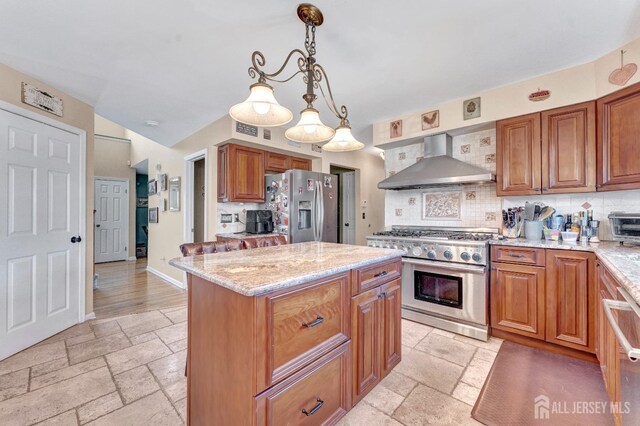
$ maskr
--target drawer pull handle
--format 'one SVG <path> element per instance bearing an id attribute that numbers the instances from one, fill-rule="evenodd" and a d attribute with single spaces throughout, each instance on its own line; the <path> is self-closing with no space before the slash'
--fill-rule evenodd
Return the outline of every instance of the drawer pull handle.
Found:
<path id="1" fill-rule="evenodd" d="M 309 323 L 304 323 L 302 324 L 304 327 L 311 328 L 316 326 L 320 324 L 324 321 L 324 318 L 318 315 L 316 319 L 316 320 L 313 321 Z"/>
<path id="2" fill-rule="evenodd" d="M 309 411 L 305 410 L 307 409 L 302 409 L 302 413 L 306 415 L 306 416 L 310 416 L 314 414 L 323 406 L 324 402 L 324 401 L 319 398 L 316 398 L 317 404 Z"/>
<path id="3" fill-rule="evenodd" d="M 378 297 L 380 299 L 384 298 L 388 295 L 387 294 L 386 292 L 383 292 L 379 294 Z"/>
<path id="4" fill-rule="evenodd" d="M 525 256 L 525 255 L 509 253 L 508 255 L 509 257 L 518 258 L 524 258 Z"/>
<path id="5" fill-rule="evenodd" d="M 387 275 L 388 273 L 389 272 L 385 270 L 375 274 L 374 276 L 375 278 Z"/>

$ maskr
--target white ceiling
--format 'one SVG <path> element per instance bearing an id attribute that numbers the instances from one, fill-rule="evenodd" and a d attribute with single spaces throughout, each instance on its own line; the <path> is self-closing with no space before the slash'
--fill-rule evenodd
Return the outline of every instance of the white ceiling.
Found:
<path id="1" fill-rule="evenodd" d="M 304 27 L 294 14 L 298 1 L 216 0 L 67 0 L 45 1 L 3 0 L 0 15 L 0 61 L 94 105 L 97 113 L 161 143 L 170 146 L 227 113 L 229 106 L 246 98 L 251 81 L 247 73 L 253 49 L 263 51 L 272 70 L 280 66 L 290 48 L 303 47 Z M 640 36 L 640 2 L 636 0 L 524 0 L 442 1 L 319 0 L 314 3 L 324 11 L 325 23 L 317 29 L 317 58 L 329 74 L 337 102 L 348 105 L 355 136 L 370 144 L 372 123 L 483 90 L 590 61 Z M 304 85 L 299 79 L 276 87 L 276 98 L 294 112 L 302 110 Z M 337 125 L 325 107 L 320 109 L 326 124 Z M 145 120 L 160 121 L 158 128 L 145 127 Z"/>

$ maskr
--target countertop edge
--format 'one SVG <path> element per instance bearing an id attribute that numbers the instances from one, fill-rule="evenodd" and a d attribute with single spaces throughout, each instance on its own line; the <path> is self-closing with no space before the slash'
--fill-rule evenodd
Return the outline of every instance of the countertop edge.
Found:
<path id="1" fill-rule="evenodd" d="M 360 268 L 375 263 L 402 257 L 402 252 L 398 251 L 395 253 L 390 253 L 386 255 L 379 255 L 366 260 L 339 266 L 340 267 L 331 268 L 321 272 L 297 276 L 289 279 L 266 284 L 256 289 L 248 289 L 242 285 L 225 279 L 214 274 L 201 273 L 198 269 L 190 267 L 181 262 L 183 257 L 172 258 L 168 263 L 172 266 L 198 277 L 216 284 L 242 295 L 250 297 L 259 296 L 266 294 L 270 292 L 291 287 L 353 269 Z"/>

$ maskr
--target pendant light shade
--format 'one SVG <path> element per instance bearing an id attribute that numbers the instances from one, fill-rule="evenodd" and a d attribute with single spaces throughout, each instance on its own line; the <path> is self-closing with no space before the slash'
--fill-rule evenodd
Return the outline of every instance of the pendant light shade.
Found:
<path id="1" fill-rule="evenodd" d="M 283 125 L 291 121 L 293 117 L 292 112 L 278 103 L 274 96 L 273 88 L 267 84 L 263 83 L 256 83 L 250 86 L 250 95 L 245 101 L 232 107 L 229 112 L 230 116 L 237 121 L 251 125 L 265 127 L 274 127 Z"/>
<path id="2" fill-rule="evenodd" d="M 336 130 L 335 135 L 327 144 L 323 145 L 322 149 L 331 152 L 343 152 L 359 150 L 363 148 L 364 144 L 356 140 L 352 134 L 350 126 L 347 124 L 342 123 Z"/>
<path id="3" fill-rule="evenodd" d="M 318 111 L 313 108 L 305 108 L 301 113 L 301 117 L 298 123 L 293 127 L 286 130 L 285 135 L 289 140 L 301 143 L 318 143 L 327 141 L 335 135 L 335 131 L 334 129 L 323 124 L 320 119 Z"/>

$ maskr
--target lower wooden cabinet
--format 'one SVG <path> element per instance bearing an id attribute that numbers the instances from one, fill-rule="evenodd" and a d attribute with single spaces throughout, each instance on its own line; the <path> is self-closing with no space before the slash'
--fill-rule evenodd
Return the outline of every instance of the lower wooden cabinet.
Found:
<path id="1" fill-rule="evenodd" d="M 566 250 L 546 250 L 546 341 L 579 350 L 595 353 L 595 255 L 591 253 Z"/>
<path id="2" fill-rule="evenodd" d="M 353 404 L 357 403 L 390 372 L 392 368 L 399 363 L 401 356 L 401 320 L 400 316 L 401 302 L 401 280 L 394 280 L 388 283 L 364 292 L 352 298 L 352 318 L 353 366 Z"/>
<path id="3" fill-rule="evenodd" d="M 491 326 L 496 329 L 543 340 L 545 336 L 545 309 L 544 296 L 545 289 L 544 268 L 512 264 L 493 263 L 491 270 Z"/>
<path id="4" fill-rule="evenodd" d="M 335 424 L 351 407 L 350 379 L 351 343 L 347 342 L 308 367 L 303 369 L 255 398 L 257 426 L 302 425 L 314 425 Z"/>
<path id="5" fill-rule="evenodd" d="M 599 265 L 597 273 L 597 286 L 598 290 L 597 301 L 597 321 L 596 354 L 598 358 L 606 390 L 611 401 L 620 401 L 620 375 L 619 356 L 620 348 L 613 330 L 606 316 L 603 303 L 605 299 L 612 300 L 616 300 L 616 287 L 619 285 L 603 265 Z"/>

